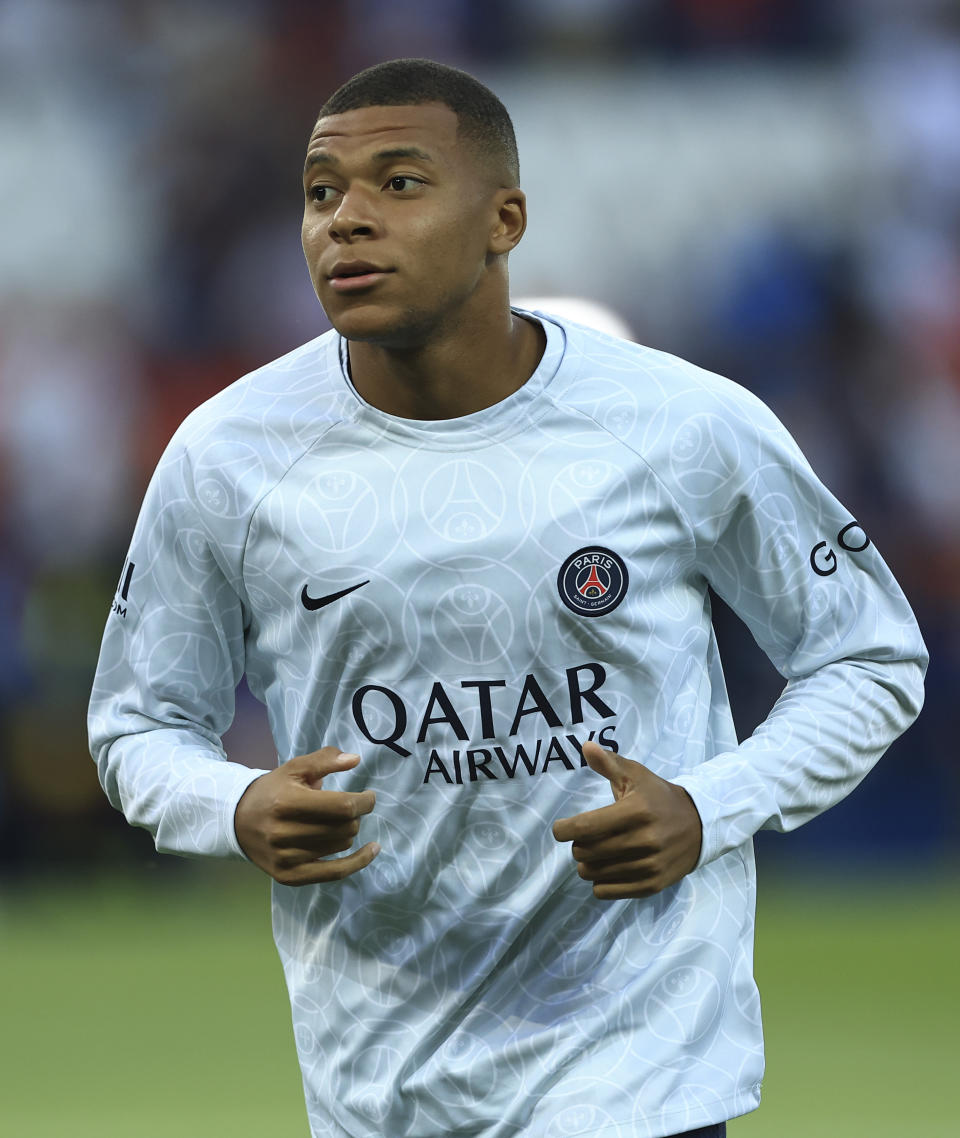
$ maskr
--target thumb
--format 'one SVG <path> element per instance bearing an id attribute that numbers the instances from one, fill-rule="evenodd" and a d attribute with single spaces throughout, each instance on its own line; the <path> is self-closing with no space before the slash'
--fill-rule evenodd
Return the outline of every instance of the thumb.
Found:
<path id="1" fill-rule="evenodd" d="M 324 747 L 319 750 L 295 757 L 286 764 L 287 772 L 294 778 L 313 789 L 320 789 L 324 776 L 355 767 L 360 760 L 360 756 L 355 753 L 342 752 L 338 747 Z"/>
<path id="2" fill-rule="evenodd" d="M 642 765 L 619 754 L 605 749 L 597 743 L 591 740 L 584 743 L 582 749 L 583 756 L 592 770 L 603 776 L 610 782 L 614 797 L 618 801 L 628 793 L 634 789 L 641 773 L 650 773 Z"/>

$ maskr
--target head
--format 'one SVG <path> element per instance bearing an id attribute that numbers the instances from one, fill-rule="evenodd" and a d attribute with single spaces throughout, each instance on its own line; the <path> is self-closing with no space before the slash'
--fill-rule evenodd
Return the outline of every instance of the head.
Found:
<path id="1" fill-rule="evenodd" d="M 493 307 L 508 308 L 506 259 L 527 225 L 525 199 L 518 187 L 518 160 L 512 123 L 502 103 L 486 87 L 467 73 L 427 60 L 394 60 L 364 70 L 335 92 L 322 107 L 308 145 L 304 176 L 303 248 L 317 294 L 333 325 L 347 338 L 398 347 L 417 347 L 445 328 Z"/>

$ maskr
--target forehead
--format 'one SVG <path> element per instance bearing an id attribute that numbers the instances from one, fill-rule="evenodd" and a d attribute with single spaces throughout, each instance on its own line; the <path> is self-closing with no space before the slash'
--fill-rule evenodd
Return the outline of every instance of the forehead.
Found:
<path id="1" fill-rule="evenodd" d="M 385 144 L 392 146 L 415 144 L 440 157 L 451 157 L 457 146 L 458 117 L 450 108 L 440 102 L 412 106 L 380 106 L 359 108 L 319 119 L 314 128 L 308 144 L 308 152 L 325 151 L 339 158 L 375 149 Z"/>

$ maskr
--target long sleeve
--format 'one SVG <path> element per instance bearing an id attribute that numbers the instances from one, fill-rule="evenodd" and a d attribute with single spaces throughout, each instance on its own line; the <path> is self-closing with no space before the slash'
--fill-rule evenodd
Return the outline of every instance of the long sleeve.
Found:
<path id="1" fill-rule="evenodd" d="M 109 801 L 134 825 L 150 830 L 159 850 L 191 856 L 242 856 L 232 825 L 236 805 L 249 783 L 265 772 L 228 762 L 220 739 L 234 715 L 234 692 L 244 667 L 244 606 L 232 551 L 215 541 L 204 513 L 230 518 L 223 487 L 213 481 L 196 488 L 187 454 L 175 439 L 161 462 L 148 489 L 105 632 L 89 710 L 90 747 Z"/>
<path id="2" fill-rule="evenodd" d="M 677 432 L 675 491 L 693 529 L 698 571 L 741 618 L 788 683 L 770 713 L 749 739 L 674 780 L 692 795 L 704 825 L 701 865 L 736 847 L 761 828 L 791 830 L 841 800 L 863 779 L 884 751 L 920 712 L 927 656 L 916 621 L 896 581 L 865 532 L 818 480 L 788 433 L 762 403 L 739 388 L 731 388 L 726 417 L 701 416 Z"/>

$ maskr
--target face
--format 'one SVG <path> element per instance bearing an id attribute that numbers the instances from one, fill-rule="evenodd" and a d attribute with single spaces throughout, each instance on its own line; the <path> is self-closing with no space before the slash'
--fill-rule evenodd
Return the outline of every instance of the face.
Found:
<path id="1" fill-rule="evenodd" d="M 442 103 L 413 106 L 363 108 L 319 119 L 309 141 L 304 174 L 303 248 L 317 295 L 332 324 L 344 337 L 398 348 L 422 344 L 484 295 L 483 284 L 492 264 L 519 240 L 517 209 L 523 214 L 523 194 L 505 189 L 483 166 L 470 145 L 457 140 L 457 115 Z"/>

